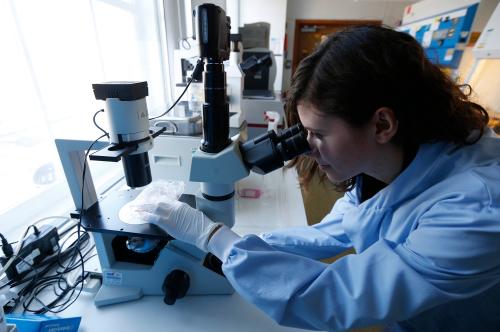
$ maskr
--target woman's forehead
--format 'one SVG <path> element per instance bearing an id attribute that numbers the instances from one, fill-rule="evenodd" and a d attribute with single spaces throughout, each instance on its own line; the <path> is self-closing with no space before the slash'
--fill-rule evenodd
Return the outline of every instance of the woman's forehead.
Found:
<path id="1" fill-rule="evenodd" d="M 325 115 L 315 106 L 315 105 L 309 102 L 299 102 L 297 105 L 297 109 L 300 117 L 301 116 L 306 116 L 304 115 L 316 116 L 320 117 Z"/>
<path id="2" fill-rule="evenodd" d="M 333 118 L 332 114 L 327 114 L 319 110 L 320 109 L 313 104 L 311 103 L 299 103 L 297 106 L 298 113 L 300 118 L 307 118 L 311 120 L 324 121 Z"/>

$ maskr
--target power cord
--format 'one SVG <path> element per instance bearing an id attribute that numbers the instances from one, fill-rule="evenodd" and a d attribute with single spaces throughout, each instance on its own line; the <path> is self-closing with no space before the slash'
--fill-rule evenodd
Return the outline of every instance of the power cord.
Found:
<path id="1" fill-rule="evenodd" d="M 102 109 L 98 111 L 93 115 L 93 122 L 96 127 L 104 133 L 104 135 L 108 137 L 109 139 L 109 133 L 107 132 L 101 127 L 97 124 L 96 119 L 97 114 L 102 113 L 100 112 L 104 112 L 104 109 Z"/>
<path id="2" fill-rule="evenodd" d="M 83 162 L 81 197 L 81 209 L 76 226 L 77 230 L 68 236 L 68 237 L 52 256 L 48 257 L 38 266 L 34 266 L 19 255 L 30 228 L 38 238 L 40 231 L 34 224 L 27 227 L 24 233 L 20 238 L 16 251 L 1 233 L 2 250 L 8 260 L 2 267 L 0 271 L 0 278 L 13 262 L 17 259 L 21 260 L 32 269 L 30 273 L 20 280 L 10 280 L 0 286 L 0 288 L 23 286 L 7 312 L 12 312 L 21 301 L 25 312 L 42 313 L 50 312 L 55 313 L 63 311 L 77 300 L 83 289 L 83 285 L 86 278 L 84 263 L 93 256 L 87 256 L 94 250 L 94 245 L 83 254 L 82 250 L 89 245 L 90 236 L 86 231 L 82 232 L 81 227 L 82 216 L 85 212 L 84 205 L 84 187 L 87 164 L 86 160 L 94 145 L 105 136 L 110 136 L 105 132 L 90 144 L 85 154 Z M 56 298 L 47 304 L 39 299 L 39 294 L 52 285 Z M 66 276 L 70 272 L 81 268 L 81 273 L 75 281 L 70 283 Z M 67 240 L 76 234 L 77 239 L 63 251 L 61 250 Z M 53 268 L 57 265 L 55 275 L 44 276 Z M 31 309 L 32 302 L 38 303 L 41 308 Z M 96 116 L 101 110 L 94 114 L 94 124 L 102 130 L 95 121 Z"/>
<path id="3" fill-rule="evenodd" d="M 169 113 L 178 103 L 185 93 L 189 87 L 193 80 L 201 80 L 201 75 L 203 71 L 204 63 L 203 59 L 200 58 L 197 63 L 192 75 L 185 88 L 181 94 L 174 103 L 168 110 L 161 114 L 155 117 L 150 118 L 149 120 L 153 120 L 161 117 Z"/>
<path id="4" fill-rule="evenodd" d="M 25 240 L 30 228 L 35 226 L 31 225 L 26 228 L 26 229 L 24 233 L 20 238 L 18 242 L 19 242 L 19 244 L 16 249 L 13 253 L 10 258 L 6 256 L 8 260 L 5 264 L 2 264 L 2 267 L 0 271 L 0 280 L 5 272 L 7 271 L 10 266 L 15 260 L 22 248 Z"/>
<path id="5" fill-rule="evenodd" d="M 86 277 L 84 265 L 93 247 L 82 253 L 89 243 L 89 235 L 86 231 L 82 231 L 81 226 L 82 217 L 85 212 L 84 203 L 84 187 L 87 168 L 86 160 L 94 145 L 101 139 L 107 135 L 103 134 L 90 144 L 85 154 L 83 162 L 81 197 L 81 208 L 75 232 L 71 233 L 58 249 L 57 254 L 47 259 L 47 263 L 40 267 L 33 267 L 34 276 L 27 277 L 18 283 L 9 282 L 9 286 L 14 287 L 27 283 L 18 294 L 13 307 L 14 308 L 21 302 L 25 312 L 30 312 L 38 314 L 47 312 L 56 313 L 63 311 L 76 301 L 82 292 Z M 40 294 L 50 287 L 52 287 L 55 298 L 48 303 L 44 303 L 40 298 Z M 73 283 L 68 282 L 67 274 L 79 268 L 81 273 Z M 78 237 L 63 252 L 62 250 L 67 240 L 75 236 Z M 55 272 L 55 275 L 45 276 L 56 265 L 58 266 Z M 37 308 L 31 308 L 35 302 L 39 307 Z M 32 229 L 35 232 L 39 231 L 36 226 Z"/>
<path id="6" fill-rule="evenodd" d="M 2 245 L 2 250 L 6 258 L 11 258 L 13 255 L 14 251 L 12 246 L 2 234 L 0 232 L 0 236 Z"/>
<path id="7" fill-rule="evenodd" d="M 83 263 L 95 255 L 91 255 L 95 246 L 90 244 L 90 235 L 86 232 L 82 232 L 80 238 L 67 245 L 68 241 L 74 238 L 78 231 L 76 231 L 66 236 L 66 237 L 61 243 L 56 253 L 48 257 L 42 262 L 35 267 L 20 256 L 12 256 L 16 259 L 20 259 L 31 268 L 31 273 L 20 280 L 11 280 L 0 288 L 11 287 L 14 289 L 20 286 L 22 289 L 17 292 L 18 296 L 13 300 L 7 308 L 11 308 L 6 312 L 12 312 L 21 302 L 24 312 L 41 313 L 52 312 L 56 313 L 64 310 L 76 300 L 80 294 L 81 290 L 80 286 L 87 277 L 87 273 L 79 276 L 75 281 L 71 281 L 71 272 L 83 267 Z M 49 303 L 44 303 L 39 296 L 44 292 L 52 286 L 54 296 L 51 298 Z M 71 259 L 75 254 L 80 258 L 76 261 Z M 53 271 L 53 274 L 47 274 Z M 48 297 L 46 293 L 44 298 Z M 36 304 L 36 308 L 32 307 Z"/>
<path id="8" fill-rule="evenodd" d="M 83 289 L 83 283 L 85 279 L 85 273 L 84 264 L 85 262 L 84 257 L 79 249 L 82 240 L 81 227 L 82 217 L 85 212 L 84 201 L 84 188 L 87 165 L 86 160 L 93 147 L 99 140 L 108 135 L 107 132 L 96 139 L 88 148 L 85 154 L 83 162 L 81 198 L 81 208 L 77 225 L 76 224 L 77 229 L 76 234 L 77 234 L 77 238 L 75 246 L 69 262 L 64 268 L 64 270 L 60 273 L 56 284 L 60 287 L 61 277 L 70 271 L 75 267 L 74 263 L 78 255 L 79 259 L 80 257 L 81 277 L 80 276 L 72 287 L 71 285 L 71 292 L 66 302 L 57 306 L 62 308 L 55 310 L 47 310 L 48 308 L 43 309 L 55 313 L 63 311 L 77 300 Z M 81 285 L 76 296 L 72 301 L 71 298 L 79 284 Z M 67 293 L 66 291 L 63 297 L 63 299 Z M 25 306 L 26 312 L 28 310 Z M 88 235 L 85 231 L 84 233 Z"/>
<path id="9" fill-rule="evenodd" d="M 66 216 L 50 216 L 39 219 L 32 224 L 34 226 L 38 224 L 43 221 L 54 219 L 62 219 L 64 220 L 57 225 L 54 225 L 57 229 L 60 237 L 64 235 L 75 225 L 67 227 L 67 226 L 67 222 L 71 220 L 71 218 Z M 14 255 L 13 250 L 13 245 L 20 242 L 18 241 L 8 242 L 5 236 L 0 233 L 1 240 L 3 249 L 2 250 L 6 259 L 10 258 Z M 0 290 L 7 286 L 3 279 L 0 279 Z M 5 263 L 4 267 L 8 268 Z M 66 227 L 59 227 L 61 226 L 66 226 Z M 8 279 L 7 277 L 4 279 Z M 38 228 L 37 231 L 38 233 Z"/>
<path id="10" fill-rule="evenodd" d="M 42 314 L 47 312 L 58 313 L 64 310 L 77 300 L 83 288 L 83 284 L 89 273 L 84 273 L 78 276 L 76 280 L 72 282 L 70 279 L 71 275 L 70 272 L 79 268 L 83 268 L 84 262 L 94 256 L 87 257 L 94 247 L 93 246 L 84 253 L 82 251 L 89 243 L 89 234 L 85 232 L 80 238 L 80 243 L 83 247 L 77 246 L 78 239 L 69 246 L 64 252 L 60 252 L 54 263 L 63 268 L 62 272 L 58 267 L 55 275 L 49 276 L 38 280 L 37 283 L 32 285 L 30 292 L 25 295 L 22 303 L 24 312 L 29 312 L 37 314 Z M 55 297 L 48 304 L 41 300 L 40 296 L 44 291 L 52 286 Z M 76 252 L 80 258 L 78 263 L 72 263 L 65 265 L 61 263 L 63 259 Z M 37 308 L 33 308 L 33 304 L 36 304 Z M 77 232 L 74 232 L 68 239 Z"/>

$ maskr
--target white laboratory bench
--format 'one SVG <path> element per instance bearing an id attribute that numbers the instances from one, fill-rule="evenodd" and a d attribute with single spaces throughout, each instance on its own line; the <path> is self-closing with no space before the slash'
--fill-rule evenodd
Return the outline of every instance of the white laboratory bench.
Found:
<path id="1" fill-rule="evenodd" d="M 251 331 L 302 331 L 298 329 L 281 327 L 254 306 L 244 301 L 238 294 L 210 296 L 188 296 L 179 300 L 172 306 L 164 305 L 162 296 L 146 296 L 136 301 L 97 308 L 94 304 L 92 294 L 82 293 L 77 301 L 60 315 L 64 317 L 81 316 L 80 332 L 97 331 L 120 331 L 124 332 L 147 331 L 236 331 L 240 332 Z M 264 176 L 253 174 L 237 183 L 237 192 L 246 189 L 257 189 L 261 191 L 260 198 L 243 198 L 236 194 L 236 222 L 233 230 L 241 235 L 264 232 L 279 228 L 307 225 L 302 197 L 295 170 L 284 171 L 280 169 Z"/>

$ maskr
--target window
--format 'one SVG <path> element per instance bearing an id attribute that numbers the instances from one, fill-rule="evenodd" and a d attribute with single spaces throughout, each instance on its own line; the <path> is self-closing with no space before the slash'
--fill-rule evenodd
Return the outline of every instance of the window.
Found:
<path id="1" fill-rule="evenodd" d="M 74 207 L 70 196 L 54 142 L 55 138 L 67 138 L 93 140 L 102 134 L 93 126 L 92 117 L 96 111 L 104 107 L 102 101 L 95 101 L 91 84 L 106 81 L 147 81 L 149 89 L 148 108 L 151 117 L 160 114 L 169 100 L 164 18 L 162 1 L 122 0 L 8 0 L 0 2 L 0 39 L 2 46 L 0 57 L 0 93 L 2 104 L 0 123 L 0 146 L 1 150 L 0 183 L 2 187 L 0 203 L 0 227 L 3 231 L 22 222 L 27 223 L 54 213 L 60 213 Z M 97 115 L 97 122 L 107 129 L 104 113 Z M 121 169 L 121 164 L 99 166 L 107 174 L 106 168 Z"/>

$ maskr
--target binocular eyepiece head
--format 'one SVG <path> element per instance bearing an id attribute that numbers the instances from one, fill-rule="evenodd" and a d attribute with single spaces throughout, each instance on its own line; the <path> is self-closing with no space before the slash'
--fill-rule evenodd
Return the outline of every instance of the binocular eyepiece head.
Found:
<path id="1" fill-rule="evenodd" d="M 277 133 L 272 130 L 256 138 L 241 144 L 240 149 L 244 161 L 253 171 L 259 174 L 266 174 L 284 166 L 284 162 L 292 159 L 300 155 L 310 151 L 305 130 L 300 123 L 289 128 L 282 130 Z"/>

